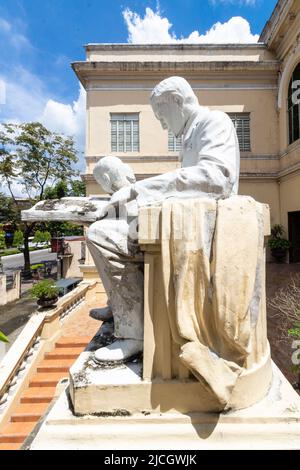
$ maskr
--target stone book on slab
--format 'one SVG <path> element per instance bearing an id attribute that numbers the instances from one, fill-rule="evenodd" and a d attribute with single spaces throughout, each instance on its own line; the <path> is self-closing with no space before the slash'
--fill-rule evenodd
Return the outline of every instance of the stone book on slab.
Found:
<path id="1" fill-rule="evenodd" d="M 59 199 L 55 199 L 40 201 L 30 209 L 22 211 L 22 220 L 31 222 L 32 221 L 43 221 L 47 220 L 54 221 L 68 221 L 78 223 L 91 223 L 101 218 L 103 214 L 103 209 L 108 203 L 109 198 L 99 197 L 66 197 Z"/>

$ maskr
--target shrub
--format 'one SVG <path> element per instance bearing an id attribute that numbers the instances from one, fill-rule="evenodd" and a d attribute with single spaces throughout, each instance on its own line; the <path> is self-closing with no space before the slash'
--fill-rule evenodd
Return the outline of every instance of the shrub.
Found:
<path id="1" fill-rule="evenodd" d="M 36 265 L 31 265 L 31 270 L 36 270 L 40 268 L 44 268 L 44 264 L 34 264 Z"/>
<path id="2" fill-rule="evenodd" d="M 278 341 L 287 342 L 291 337 L 295 340 L 300 340 L 300 274 L 291 277 L 290 283 L 286 287 L 279 289 L 272 299 L 268 299 L 268 304 L 275 312 L 272 316 L 279 318 L 280 321 L 278 325 L 279 330 Z M 291 368 L 293 372 L 298 374 L 298 382 L 297 386 L 300 387 L 300 350 L 298 345 L 298 349 L 294 352 L 298 359 L 297 360 L 297 364 L 294 364 Z"/>
<path id="3" fill-rule="evenodd" d="M 268 245 L 271 250 L 272 255 L 276 260 L 278 262 L 282 262 L 284 259 L 286 255 L 287 250 L 290 248 L 291 244 L 287 239 L 283 237 L 285 231 L 283 226 L 279 224 L 276 224 L 272 227 L 271 232 L 271 236 L 268 241 Z"/>
<path id="4" fill-rule="evenodd" d="M 268 246 L 272 249 L 282 249 L 286 250 L 289 249 L 291 244 L 290 243 L 287 239 L 281 238 L 270 238 L 268 242 Z"/>
<path id="5" fill-rule="evenodd" d="M 58 295 L 59 290 L 57 286 L 55 285 L 55 281 L 51 279 L 45 279 L 47 280 L 42 280 L 38 282 L 30 289 L 29 288 L 30 295 L 31 297 L 41 299 L 53 299 L 57 297 Z"/>

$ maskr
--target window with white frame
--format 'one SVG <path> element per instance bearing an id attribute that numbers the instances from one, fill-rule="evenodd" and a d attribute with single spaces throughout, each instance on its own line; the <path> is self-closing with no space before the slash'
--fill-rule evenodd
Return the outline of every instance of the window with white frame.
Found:
<path id="1" fill-rule="evenodd" d="M 251 150 L 250 139 L 250 113 L 228 113 L 229 116 L 234 124 L 238 139 L 240 151 L 249 151 Z"/>
<path id="2" fill-rule="evenodd" d="M 168 133 L 168 151 L 173 152 L 182 150 L 181 149 L 182 141 L 182 137 L 176 138 L 174 134 L 169 130 Z"/>
<path id="3" fill-rule="evenodd" d="M 295 68 L 289 83 L 288 94 L 288 118 L 289 140 L 289 145 L 300 138 L 300 101 L 299 97 L 300 75 L 300 62 Z"/>
<path id="4" fill-rule="evenodd" d="M 111 152 L 139 152 L 139 113 L 110 113 L 111 125 Z"/>

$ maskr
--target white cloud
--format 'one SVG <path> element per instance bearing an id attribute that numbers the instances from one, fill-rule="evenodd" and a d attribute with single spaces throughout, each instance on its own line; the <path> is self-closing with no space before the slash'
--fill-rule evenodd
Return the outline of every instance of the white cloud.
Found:
<path id="1" fill-rule="evenodd" d="M 0 77 L 0 82 L 6 83 L 6 100 L 4 105 L 0 105 L 0 121 L 13 122 L 40 121 L 46 127 L 55 132 L 63 133 L 74 137 L 77 148 L 82 152 L 84 148 L 85 130 L 85 92 L 82 86 L 80 86 L 78 97 L 72 104 L 64 103 L 49 97 L 49 93 L 39 78 L 21 67 L 17 67 L 10 77 Z"/>
<path id="2" fill-rule="evenodd" d="M 62 133 L 73 136 L 75 137 L 78 147 L 82 149 L 84 148 L 85 129 L 85 113 L 86 93 L 82 86 L 80 86 L 78 99 L 71 104 L 66 104 L 50 99 L 47 102 L 43 111 L 42 115 L 39 120 L 48 128 L 53 131 Z"/>
<path id="3" fill-rule="evenodd" d="M 129 33 L 128 42 L 133 43 L 153 43 L 157 42 L 164 43 L 172 42 L 176 41 L 176 36 L 170 33 L 169 31 L 172 25 L 167 18 L 161 18 L 159 10 L 155 12 L 150 8 L 146 8 L 146 13 L 143 19 L 136 13 L 128 9 L 124 10 L 123 14 Z"/>
<path id="4" fill-rule="evenodd" d="M 197 31 L 192 32 L 187 38 L 177 38 L 176 34 L 170 31 L 172 26 L 168 19 L 162 17 L 158 8 L 155 13 L 150 8 L 146 8 L 146 12 L 144 18 L 128 9 L 123 11 L 123 16 L 128 29 L 128 42 L 133 43 L 145 44 L 154 43 L 254 43 L 258 41 L 259 35 L 252 34 L 248 21 L 240 16 L 233 17 L 228 21 L 224 23 L 216 22 L 209 30 L 202 34 Z"/>

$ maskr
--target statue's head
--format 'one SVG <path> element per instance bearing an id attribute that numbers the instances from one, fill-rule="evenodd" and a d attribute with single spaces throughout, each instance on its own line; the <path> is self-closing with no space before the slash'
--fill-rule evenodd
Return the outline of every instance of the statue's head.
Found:
<path id="1" fill-rule="evenodd" d="M 127 186 L 135 182 L 136 180 L 135 176 L 130 166 L 124 163 L 117 157 L 112 156 L 108 156 L 100 159 L 94 167 L 93 174 L 96 180 L 101 186 L 106 193 L 112 194 L 120 189 L 125 186 Z"/>
<path id="2" fill-rule="evenodd" d="M 173 76 L 161 81 L 153 90 L 150 97 L 151 104 L 155 115 L 160 121 L 163 129 L 168 129 L 172 131 L 176 137 L 181 136 L 187 121 L 193 111 L 193 108 L 198 105 L 198 100 L 189 83 L 182 77 Z"/>

